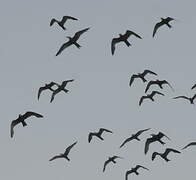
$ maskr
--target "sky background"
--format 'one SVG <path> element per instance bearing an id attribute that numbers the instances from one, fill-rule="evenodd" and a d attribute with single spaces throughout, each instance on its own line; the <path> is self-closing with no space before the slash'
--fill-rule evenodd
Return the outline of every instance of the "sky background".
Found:
<path id="1" fill-rule="evenodd" d="M 6 180 L 32 180 L 36 179 L 59 180 L 69 179 L 124 180 L 126 170 L 138 164 L 148 167 L 151 171 L 139 170 L 141 176 L 130 175 L 128 179 L 147 180 L 156 180 L 175 179 L 182 180 L 188 177 L 192 180 L 195 176 L 195 158 L 196 149 L 193 147 L 183 151 L 181 155 L 170 153 L 169 157 L 172 161 L 168 163 L 159 158 L 152 162 L 151 155 L 154 151 L 163 152 L 168 147 L 180 149 L 189 142 L 196 140 L 195 106 L 183 100 L 173 100 L 173 96 L 182 95 L 193 96 L 196 90 L 191 90 L 192 85 L 196 83 L 195 76 L 195 69 L 196 13 L 195 8 L 196 4 L 194 0 L 150 0 L 146 1 L 136 0 L 101 0 L 97 1 L 91 0 L 60 0 L 52 1 L 2 0 L 0 10 L 1 31 L 0 36 L 0 57 L 1 61 L 0 72 L 1 91 L 0 96 L 1 115 L 0 136 L 1 147 L 0 152 L 0 178 Z M 133 86 L 129 88 L 129 80 L 133 73 L 143 72 L 144 69 L 149 69 L 157 73 L 158 77 L 151 75 L 147 76 L 147 80 L 164 79 L 169 81 L 175 89 L 175 93 L 166 85 L 162 91 L 166 97 L 157 97 L 155 102 L 146 101 L 139 107 L 139 98 L 143 95 L 146 85 L 139 80 L 134 82 Z M 36 97 L 39 87 L 52 81 L 59 83 L 68 79 L 76 79 L 73 83 L 68 84 L 69 94 L 59 93 L 53 103 L 49 103 L 51 94 L 48 90 L 42 93 L 39 102 Z M 127 47 L 123 44 L 118 44 L 114 56 L 111 55 L 111 40 L 128 29 L 138 33 L 144 39 L 128 38 L 133 47 Z M 20 125 L 16 126 L 14 138 L 10 139 L 10 122 L 27 111 L 34 111 L 44 115 L 43 119 L 32 118 L 27 120 L 28 126 L 24 128 Z M 170 137 L 173 141 L 163 140 L 168 143 L 163 146 L 157 143 L 152 145 L 148 154 L 144 156 L 144 146 L 146 138 L 152 133 L 158 133 L 160 130 Z M 62 52 L 58 57 L 54 56 L 62 44 L 67 41 L 66 36 L 72 36 L 78 31 L 91 26 L 89 31 L 82 35 L 78 42 L 83 48 L 70 47 Z M 161 17 L 175 17 L 178 21 L 172 22 L 173 28 L 169 29 L 165 26 L 159 29 L 154 40 L 151 35 L 154 27 Z M 111 135 L 104 134 L 105 141 L 100 141 L 95 138 L 90 145 L 87 141 L 89 131 L 97 131 L 101 127 L 107 128 L 115 132 Z M 68 30 L 64 31 L 56 24 L 51 27 L 49 25 L 51 18 L 61 19 L 65 15 L 75 16 L 79 21 L 68 21 L 65 25 Z M 146 128 L 153 128 L 141 135 L 142 142 L 133 141 L 123 148 L 119 149 L 120 144 L 133 133 Z M 64 152 L 65 148 L 75 141 L 79 143 L 72 149 L 69 155 L 71 162 L 61 159 L 50 162 L 48 161 L 52 156 Z M 123 156 L 123 160 L 119 159 L 117 164 L 109 164 L 104 174 L 102 170 L 104 162 L 108 156 L 118 155 Z"/>

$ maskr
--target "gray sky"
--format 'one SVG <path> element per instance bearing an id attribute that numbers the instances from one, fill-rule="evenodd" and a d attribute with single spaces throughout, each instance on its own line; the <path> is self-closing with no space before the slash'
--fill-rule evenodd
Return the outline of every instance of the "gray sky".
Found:
<path id="1" fill-rule="evenodd" d="M 123 180 L 125 171 L 138 164 L 148 167 L 150 171 L 142 171 L 140 176 L 130 175 L 129 179 L 145 179 L 149 180 L 158 179 L 163 180 L 167 178 L 183 180 L 188 177 L 192 180 L 195 176 L 195 151 L 194 147 L 186 150 L 180 155 L 170 155 L 171 162 L 167 163 L 158 157 L 153 163 L 150 156 L 154 150 L 162 152 L 167 146 L 179 149 L 189 142 L 196 140 L 195 129 L 196 125 L 195 116 L 195 107 L 186 102 L 170 99 L 177 95 L 185 95 L 192 96 L 195 91 L 190 89 L 195 82 L 195 40 L 196 22 L 195 1 L 162 0 L 129 0 L 119 1 L 115 0 L 99 1 L 86 0 L 80 1 L 73 0 L 39 1 L 27 1 L 23 0 L 13 1 L 8 0 L 1 3 L 0 12 L 1 29 L 0 38 L 0 56 L 1 62 L 0 71 L 1 91 L 0 95 L 1 113 L 0 138 L 1 145 L 0 156 L 0 177 L 5 180 L 24 180 L 45 179 L 49 180 L 78 179 L 100 179 L 105 180 L 112 179 Z M 159 73 L 158 79 L 166 79 L 176 88 L 174 93 L 166 86 L 162 92 L 167 96 L 157 98 L 156 103 L 146 102 L 139 108 L 138 103 L 139 99 L 144 93 L 145 84 L 135 81 L 132 87 L 128 87 L 130 75 L 140 72 L 147 68 Z M 37 91 L 40 86 L 51 81 L 61 82 L 72 78 L 76 80 L 69 85 L 70 94 L 59 93 L 56 97 L 54 102 L 50 104 L 50 92 L 44 92 L 41 96 L 40 101 L 37 101 Z M 13 139 L 10 138 L 10 122 L 20 114 L 30 110 L 44 115 L 44 119 L 37 119 L 27 120 L 28 125 L 25 129 L 20 125 L 15 128 L 15 135 Z M 143 37 L 143 40 L 129 37 L 132 47 L 128 48 L 123 44 L 117 45 L 115 56 L 111 56 L 110 47 L 111 39 L 120 33 L 124 33 L 128 29 L 134 31 Z M 91 26 L 89 31 L 82 35 L 79 42 L 82 47 L 79 51 L 76 47 L 67 48 L 60 56 L 55 57 L 56 52 L 66 40 L 66 36 L 71 36 L 77 31 Z M 156 133 L 162 131 L 172 138 L 171 142 L 167 141 L 165 146 L 154 144 L 147 155 L 143 154 L 145 139 L 152 133 Z M 105 141 L 101 142 L 95 139 L 92 144 L 88 144 L 87 139 L 89 131 L 97 131 L 101 126 L 115 131 L 113 135 L 104 135 Z M 141 143 L 134 141 L 122 149 L 118 148 L 124 139 L 138 130 L 149 127 L 153 129 L 141 136 Z M 160 28 L 156 37 L 152 38 L 153 27 L 161 18 L 168 16 L 176 18 L 180 21 L 172 22 L 173 28 L 169 29 L 165 27 Z M 64 31 L 56 25 L 49 27 L 49 23 L 52 17 L 60 19 L 65 15 L 75 16 L 80 21 L 69 21 L 66 25 L 68 31 Z M 53 155 L 64 152 L 65 148 L 77 140 L 78 144 L 70 152 L 70 162 L 62 160 L 48 161 Z M 116 154 L 125 157 L 116 164 L 107 166 L 106 173 L 102 173 L 103 164 L 107 157 Z M 149 75 L 147 79 L 157 79 Z"/>

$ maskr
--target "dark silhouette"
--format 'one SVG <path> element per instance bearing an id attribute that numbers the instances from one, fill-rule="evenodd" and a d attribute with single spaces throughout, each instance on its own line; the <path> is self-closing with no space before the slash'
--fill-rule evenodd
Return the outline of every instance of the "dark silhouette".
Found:
<path id="1" fill-rule="evenodd" d="M 144 99 L 149 99 L 153 101 L 154 101 L 153 96 L 154 98 L 154 95 L 158 94 L 164 96 L 164 94 L 157 91 L 152 91 L 152 93 L 150 94 L 145 95 L 147 96 L 142 96 L 140 99 L 139 103 L 140 107 Z"/>
<path id="2" fill-rule="evenodd" d="M 72 82 L 75 80 L 73 79 L 72 79 L 70 80 L 63 81 L 61 85 L 60 86 L 59 84 L 57 89 L 53 91 L 51 98 L 51 102 L 50 100 L 51 103 L 54 99 L 54 98 L 56 95 L 57 94 L 62 91 L 65 91 L 63 92 L 67 93 L 70 91 L 65 88 L 67 85 L 67 83 Z"/>
<path id="3" fill-rule="evenodd" d="M 40 97 L 40 96 L 42 92 L 42 91 L 47 90 L 49 90 L 53 92 L 55 90 L 51 88 L 56 85 L 56 86 L 60 86 L 56 83 L 54 82 L 52 82 L 48 84 L 45 84 L 45 86 L 39 88 L 38 93 L 38 101 Z"/>
<path id="4" fill-rule="evenodd" d="M 95 136 L 102 140 L 104 140 L 102 137 L 103 132 L 106 132 L 113 133 L 113 132 L 107 129 L 101 128 L 100 128 L 98 132 L 90 132 L 88 136 L 88 140 L 89 144 L 91 141 L 93 136 Z"/>
<path id="5" fill-rule="evenodd" d="M 145 79 L 145 76 L 148 74 L 158 75 L 157 74 L 149 70 L 145 70 L 141 73 L 135 74 L 132 75 L 130 81 L 129 85 L 131 86 L 135 78 L 139 78 L 144 82 L 148 81 Z"/>
<path id="6" fill-rule="evenodd" d="M 174 149 L 168 148 L 167 148 L 164 153 L 162 153 L 154 152 L 152 155 L 152 162 L 154 160 L 157 155 L 158 155 L 166 161 L 168 161 L 166 162 L 170 161 L 167 157 L 170 152 L 177 153 L 182 153 Z"/>
<path id="7" fill-rule="evenodd" d="M 149 130 L 152 128 L 148 128 L 148 129 L 141 130 L 136 133 L 137 134 L 132 134 L 132 136 L 128 138 L 121 144 L 120 149 L 122 147 L 127 143 L 135 139 L 135 140 L 139 141 L 141 140 L 137 137 L 140 135 L 144 132 Z"/>
<path id="8" fill-rule="evenodd" d="M 195 84 L 190 88 L 193 89 L 196 87 L 196 84 Z"/>
<path id="9" fill-rule="evenodd" d="M 170 28 L 173 27 L 168 23 L 171 21 L 176 19 L 174 19 L 170 17 L 166 17 L 168 18 L 163 19 L 165 18 L 161 18 L 161 21 L 156 24 L 153 31 L 153 37 L 154 37 L 157 31 L 161 26 L 166 25 Z"/>
<path id="10" fill-rule="evenodd" d="M 117 38 L 113 38 L 111 44 L 111 51 L 113 56 L 115 49 L 115 45 L 120 42 L 124 42 L 128 47 L 131 45 L 128 41 L 129 36 L 132 35 L 136 36 L 138 38 L 142 39 L 139 35 L 133 32 L 134 31 L 127 30 L 125 34 L 121 35 L 123 34 L 119 34 L 119 37 Z"/>
<path id="11" fill-rule="evenodd" d="M 103 169 L 103 173 L 105 170 L 107 165 L 111 162 L 113 162 L 115 164 L 116 163 L 115 159 L 119 158 L 122 159 L 122 157 L 116 156 L 111 156 L 113 157 L 109 157 L 108 160 L 105 161 Z"/>
<path id="12" fill-rule="evenodd" d="M 190 146 L 195 146 L 196 144 L 196 142 L 192 142 L 190 143 L 181 149 L 183 150 L 189 147 Z"/>
<path id="13" fill-rule="evenodd" d="M 32 116 L 34 116 L 38 118 L 42 118 L 44 117 L 40 114 L 33 112 L 29 111 L 24 114 L 22 116 L 20 113 L 17 119 L 12 121 L 11 124 L 10 130 L 11 134 L 11 138 L 13 137 L 14 133 L 14 128 L 17 124 L 22 123 L 23 127 L 27 126 L 27 123 L 25 121 L 26 119 Z"/>
<path id="14" fill-rule="evenodd" d="M 69 19 L 73 20 L 77 20 L 79 19 L 69 16 L 63 16 L 62 20 L 60 21 L 59 21 L 54 18 L 53 17 L 50 23 L 50 27 L 51 26 L 56 22 L 63 30 L 67 30 L 66 29 L 64 26 L 65 22 Z"/>
<path id="15" fill-rule="evenodd" d="M 73 144 L 66 148 L 65 152 L 55 156 L 50 159 L 49 161 L 52 161 L 58 158 L 64 158 L 68 160 L 69 162 L 70 160 L 68 157 L 68 155 L 73 146 L 77 143 L 77 141 L 73 143 Z"/>
<path id="16" fill-rule="evenodd" d="M 136 165 L 136 167 L 132 168 L 130 169 L 132 170 L 128 170 L 125 175 L 125 180 L 128 180 L 128 175 L 132 173 L 135 173 L 136 175 L 140 175 L 139 174 L 137 170 L 140 168 L 144 168 L 143 169 L 149 170 L 149 169 L 145 167 L 140 165 Z"/>
<path id="17" fill-rule="evenodd" d="M 189 98 L 190 97 L 183 96 L 179 96 L 172 98 L 175 99 L 180 99 L 178 98 L 186 99 L 190 101 L 190 104 L 194 104 L 194 100 L 196 97 L 196 93 L 194 96 Z"/>
<path id="18" fill-rule="evenodd" d="M 162 90 L 163 88 L 163 84 L 165 84 L 169 85 L 172 90 L 174 91 L 173 87 L 172 87 L 168 81 L 164 80 L 157 80 L 153 81 L 154 80 L 150 81 L 149 81 L 145 90 L 145 94 L 147 92 L 151 85 L 157 84 Z"/>
<path id="19" fill-rule="evenodd" d="M 147 153 L 149 149 L 149 145 L 154 142 L 158 141 L 159 142 L 163 145 L 166 143 L 161 140 L 163 137 L 167 137 L 170 141 L 170 138 L 166 136 L 166 135 L 161 132 L 157 133 L 159 134 L 151 134 L 152 137 L 151 138 L 147 138 L 146 143 L 145 141 L 145 146 L 144 153 L 146 154 Z"/>
<path id="20" fill-rule="evenodd" d="M 62 51 L 66 48 L 72 45 L 74 45 L 78 48 L 82 47 L 77 43 L 77 41 L 82 34 L 90 29 L 91 28 L 87 28 L 85 29 L 84 29 L 75 33 L 76 34 L 72 37 L 68 36 L 67 37 L 69 40 L 61 46 L 59 50 L 56 54 L 57 57 L 59 54 L 61 54 Z"/>

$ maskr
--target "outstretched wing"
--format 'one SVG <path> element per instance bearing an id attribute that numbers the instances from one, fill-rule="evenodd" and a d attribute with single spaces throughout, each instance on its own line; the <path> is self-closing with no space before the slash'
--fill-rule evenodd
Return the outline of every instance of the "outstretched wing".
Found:
<path id="1" fill-rule="evenodd" d="M 56 55 L 57 57 L 60 53 L 61 55 L 61 53 L 63 50 L 73 44 L 71 43 L 73 42 L 69 41 L 65 43 L 60 47 L 60 48 L 58 52 L 57 51 Z"/>
<path id="2" fill-rule="evenodd" d="M 111 161 L 109 159 L 104 162 L 103 173 L 105 171 L 107 164 Z"/>
<path id="3" fill-rule="evenodd" d="M 149 169 L 143 166 L 139 165 L 138 164 L 135 168 L 136 170 L 140 168 L 142 168 L 148 170 L 149 170 Z"/>
<path id="4" fill-rule="evenodd" d="M 25 119 L 31 116 L 34 116 L 38 118 L 43 118 L 43 115 L 39 114 L 35 112 L 27 111 L 29 112 L 26 112 L 23 116 L 24 120 Z"/>
<path id="5" fill-rule="evenodd" d="M 153 96 L 157 94 L 164 96 L 164 94 L 158 91 L 152 91 L 151 95 Z"/>
<path id="6" fill-rule="evenodd" d="M 179 151 L 171 148 L 167 148 L 165 151 L 166 154 L 169 154 L 170 152 L 177 153 L 182 153 Z"/>
<path id="7" fill-rule="evenodd" d="M 40 87 L 38 91 L 38 101 L 40 97 L 42 91 L 48 89 L 45 85 L 44 87 Z"/>
<path id="8" fill-rule="evenodd" d="M 154 28 L 153 33 L 153 37 L 154 37 L 159 27 L 160 27 L 164 24 L 162 20 L 161 22 L 157 23 Z"/>
<path id="9" fill-rule="evenodd" d="M 105 131 L 105 132 L 114 133 L 112 131 L 107 129 L 101 128 L 100 127 L 99 132 L 102 133 Z"/>
<path id="10" fill-rule="evenodd" d="M 140 107 L 142 103 L 145 98 L 147 98 L 147 96 L 143 96 L 140 98 L 139 105 Z"/>
<path id="11" fill-rule="evenodd" d="M 158 135 L 159 138 L 165 137 L 169 140 L 171 140 L 171 138 L 170 138 L 163 133 L 161 132 L 159 132 Z"/>
<path id="12" fill-rule="evenodd" d="M 145 92 L 145 94 L 153 83 L 154 85 L 154 81 L 149 81 L 146 87 Z"/>
<path id="13" fill-rule="evenodd" d="M 48 161 L 52 161 L 58 158 L 63 158 L 63 156 L 61 155 L 57 155 L 53 157 Z"/>
<path id="14" fill-rule="evenodd" d="M 195 84 L 190 88 L 193 89 L 196 87 L 196 84 Z"/>
<path id="15" fill-rule="evenodd" d="M 82 34 L 90 29 L 91 28 L 86 28 L 80 31 L 76 32 L 73 38 L 77 40 L 78 38 L 79 40 L 79 38 Z"/>
<path id="16" fill-rule="evenodd" d="M 130 81 L 129 86 L 131 86 L 135 78 L 138 78 L 138 76 L 134 74 L 131 76 L 131 77 Z"/>
<path id="17" fill-rule="evenodd" d="M 74 20 L 78 20 L 78 19 L 71 16 L 63 16 L 62 20 L 60 21 L 64 24 L 68 19 Z"/>
<path id="18" fill-rule="evenodd" d="M 140 135 L 144 132 L 150 130 L 152 128 L 146 128 L 148 129 L 144 129 L 139 131 L 135 134 L 135 136 L 139 136 Z"/>
<path id="19" fill-rule="evenodd" d="M 138 38 L 142 39 L 143 38 L 134 32 L 129 30 L 127 30 L 125 34 L 126 39 L 127 38 L 131 35 L 133 35 L 137 37 Z"/>
<path id="20" fill-rule="evenodd" d="M 145 77 L 146 74 L 150 74 L 157 75 L 155 72 L 148 70 L 144 70 L 144 72 L 142 73 Z"/>
<path id="21" fill-rule="evenodd" d="M 146 154 L 147 153 L 149 149 L 149 146 L 153 141 L 154 143 L 154 139 L 152 138 L 148 138 L 145 143 L 144 153 Z"/>
<path id="22" fill-rule="evenodd" d="M 132 171 L 134 170 L 128 170 L 127 172 L 126 170 L 125 179 L 126 180 L 128 180 L 128 175 L 134 172 Z"/>
<path id="23" fill-rule="evenodd" d="M 74 142 L 73 144 L 66 148 L 66 150 L 64 154 L 67 155 L 68 155 L 70 151 L 77 142 L 78 141 Z"/>
<path id="24" fill-rule="evenodd" d="M 167 83 L 172 90 L 173 92 L 174 90 L 174 89 L 168 81 L 165 80 L 163 81 L 166 85 Z"/>
<path id="25" fill-rule="evenodd" d="M 127 138 L 121 145 L 120 148 L 124 146 L 125 144 L 134 139 L 134 137 L 130 136 L 132 137 Z"/>
<path id="26" fill-rule="evenodd" d="M 196 145 L 196 142 L 192 142 L 190 143 L 183 148 L 182 149 L 182 150 L 188 148 L 189 146 Z"/>
<path id="27" fill-rule="evenodd" d="M 112 55 L 114 55 L 115 47 L 116 43 L 117 43 L 121 42 L 120 38 L 113 38 L 111 42 L 111 51 Z"/>
<path id="28" fill-rule="evenodd" d="M 50 26 L 51 26 L 55 23 L 53 22 L 57 22 L 58 21 L 54 18 L 52 18 L 50 22 Z"/>
<path id="29" fill-rule="evenodd" d="M 12 138 L 14 134 L 14 127 L 20 122 L 17 120 L 13 120 L 11 123 L 10 127 L 10 131 L 11 137 Z"/>
<path id="30" fill-rule="evenodd" d="M 174 97 L 173 99 L 177 99 L 181 98 L 189 100 L 189 98 L 185 96 L 176 96 L 178 97 Z"/>

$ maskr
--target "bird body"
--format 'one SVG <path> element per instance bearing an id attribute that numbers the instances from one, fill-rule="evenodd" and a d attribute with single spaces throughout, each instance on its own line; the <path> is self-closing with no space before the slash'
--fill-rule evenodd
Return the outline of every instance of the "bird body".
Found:
<path id="1" fill-rule="evenodd" d="M 194 104 L 194 100 L 196 97 L 196 93 L 193 97 L 179 96 L 172 98 L 175 99 L 180 99 L 178 98 L 189 100 L 190 102 L 190 104 Z"/>
<path id="2" fill-rule="evenodd" d="M 105 171 L 107 165 L 112 162 L 115 164 L 116 163 L 115 159 L 119 158 L 122 159 L 122 157 L 116 156 L 111 156 L 113 157 L 109 157 L 108 160 L 107 159 L 104 163 L 103 172 Z"/>

